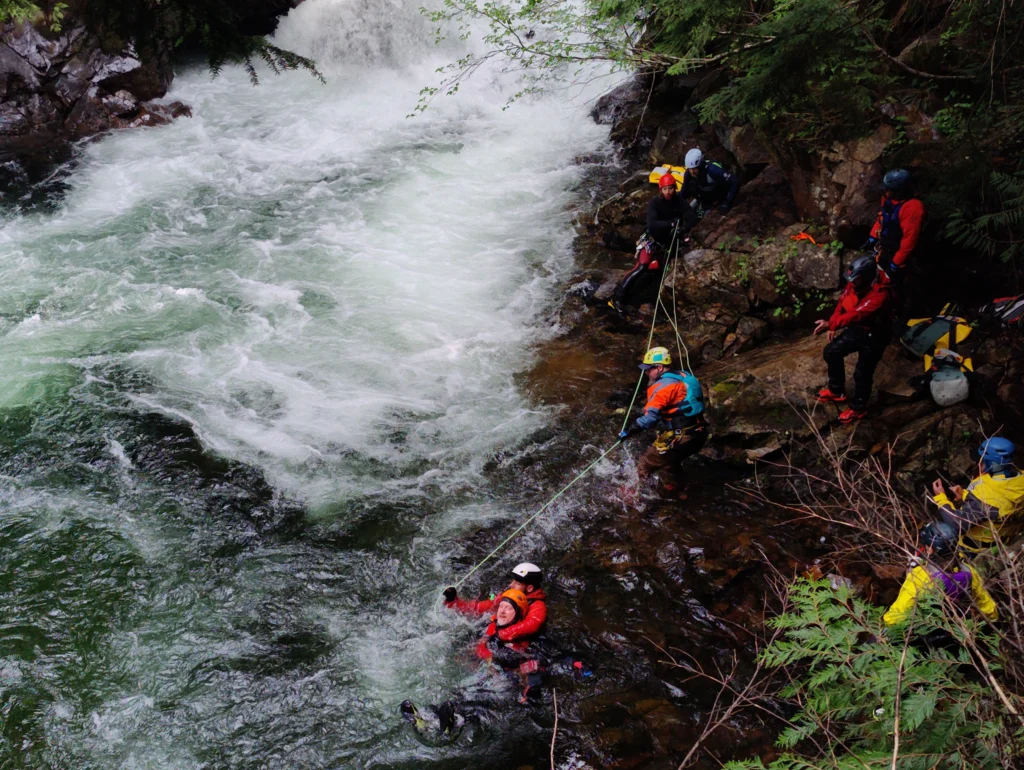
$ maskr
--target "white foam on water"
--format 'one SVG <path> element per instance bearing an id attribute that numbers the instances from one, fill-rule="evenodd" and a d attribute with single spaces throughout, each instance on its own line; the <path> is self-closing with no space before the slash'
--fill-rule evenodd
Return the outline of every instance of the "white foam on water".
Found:
<path id="1" fill-rule="evenodd" d="M 208 451 L 258 467 L 277 491 L 302 500 L 314 516 L 345 517 L 346 503 L 380 499 L 407 504 L 473 490 L 493 453 L 520 442 L 550 419 L 515 387 L 514 375 L 529 365 L 532 346 L 551 330 L 542 322 L 571 266 L 570 209 L 582 171 L 572 158 L 604 146 L 606 131 L 589 121 L 586 97 L 538 99 L 503 110 L 515 80 L 489 71 L 466 83 L 457 98 L 438 98 L 426 114 L 409 119 L 420 88 L 436 81 L 435 67 L 453 58 L 455 48 L 434 49 L 430 26 L 406 0 L 307 0 L 282 21 L 276 43 L 317 57 L 326 86 L 304 73 L 264 74 L 258 89 L 235 67 L 213 79 L 201 68 L 180 72 L 167 98 L 190 103 L 194 115 L 165 127 L 119 133 L 87 146 L 59 212 L 25 216 L 0 227 L 0 304 L 4 309 L 0 410 L 35 404 L 63 388 L 87 405 L 161 413 L 190 424 Z M 446 637 L 461 622 L 434 613 L 434 588 L 422 585 L 422 564 L 434 567 L 461 527 L 519 514 L 498 502 L 457 500 L 403 552 L 312 570 L 318 576 L 356 571 L 368 585 L 390 588 L 389 597 L 373 607 L 314 602 L 300 611 L 339 640 L 331 676 L 312 676 L 265 692 L 259 708 L 286 712 L 295 702 L 340 711 L 354 726 L 338 728 L 338 740 L 364 741 L 345 729 L 389 735 L 393 699 L 420 673 L 418 694 L 436 694 L 455 674 Z M 54 716 L 54 742 L 70 746 L 85 733 L 91 760 L 108 766 L 187 767 L 203 765 L 191 748 L 225 745 L 247 750 L 234 723 L 269 682 L 228 670 L 184 711 L 195 716 L 194 734 L 171 747 L 166 717 L 145 692 L 123 692 L 94 712 L 94 725 L 71 725 L 84 715 Z M 211 611 L 202 629 L 155 609 L 154 619 L 112 646 L 144 682 L 185 677 L 222 643 L 224 658 L 263 652 L 244 635 L 235 643 L 210 641 L 237 629 Z M 251 556 L 234 574 L 211 577 L 217 593 L 199 596 L 206 584 L 174 586 L 180 602 L 259 618 L 262 600 L 301 588 L 286 551 Z M 156 528 L 120 515 L 117 500 L 96 495 L 82 514 L 128 531 L 131 541 L 168 540 L 139 548 L 145 558 L 162 560 L 190 545 L 176 527 Z M 133 500 L 135 464 L 112 434 L 104 450 L 119 475 L 124 505 Z"/>

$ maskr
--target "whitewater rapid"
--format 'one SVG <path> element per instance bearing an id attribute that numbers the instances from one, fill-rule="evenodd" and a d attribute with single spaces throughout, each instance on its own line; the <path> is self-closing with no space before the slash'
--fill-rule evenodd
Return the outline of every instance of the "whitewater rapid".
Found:
<path id="1" fill-rule="evenodd" d="M 518 391 L 513 377 L 529 365 L 532 345 L 552 331 L 545 320 L 571 267 L 571 216 L 583 170 L 573 158 L 603 149 L 607 132 L 590 122 L 585 94 L 534 100 L 503 111 L 514 80 L 488 72 L 412 119 L 418 92 L 456 49 L 437 48 L 416 3 L 308 0 L 283 20 L 275 42 L 317 57 L 327 85 L 303 73 L 264 76 L 256 89 L 239 68 L 213 79 L 201 66 L 180 71 L 167 98 L 189 103 L 194 116 L 165 127 L 117 133 L 84 147 L 57 210 L 8 216 L 0 231 L 1 546 L 7 575 L 0 587 L 0 692 L 8 717 L 0 765 L 27 768 L 399 767 L 441 760 L 402 731 L 393 708 L 406 695 L 431 699 L 458 685 L 468 672 L 456 654 L 472 632 L 436 610 L 436 587 L 449 579 L 461 532 L 521 513 L 487 491 L 483 465 L 499 451 L 516 451 L 553 418 Z"/>

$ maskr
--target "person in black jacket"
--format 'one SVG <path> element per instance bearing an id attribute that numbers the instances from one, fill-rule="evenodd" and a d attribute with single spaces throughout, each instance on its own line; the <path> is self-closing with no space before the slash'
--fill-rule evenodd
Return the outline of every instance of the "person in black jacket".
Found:
<path id="1" fill-rule="evenodd" d="M 696 147 L 686 154 L 684 181 L 679 194 L 684 200 L 695 200 L 698 219 L 703 217 L 705 213 L 716 207 L 723 216 L 728 213 L 735 201 L 739 190 L 739 177 L 725 169 L 721 164 L 704 158 L 702 151 Z"/>
<path id="2" fill-rule="evenodd" d="M 696 222 L 696 214 L 677 191 L 677 181 L 671 173 L 666 173 L 659 180 L 659 195 L 650 201 L 647 211 L 647 228 L 637 245 L 637 255 L 635 265 L 618 284 L 608 305 L 617 312 L 623 313 L 627 296 L 645 277 L 656 273 L 673 254 L 668 252 L 677 250 L 679 242 Z"/>

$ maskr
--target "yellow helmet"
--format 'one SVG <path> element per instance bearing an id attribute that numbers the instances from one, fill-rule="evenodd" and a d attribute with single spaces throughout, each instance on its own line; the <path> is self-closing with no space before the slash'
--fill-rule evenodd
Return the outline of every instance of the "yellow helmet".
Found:
<path id="1" fill-rule="evenodd" d="M 640 366 L 641 369 L 646 370 L 658 365 L 669 366 L 672 364 L 672 360 L 671 355 L 667 348 L 663 347 L 655 347 L 647 351 Z"/>

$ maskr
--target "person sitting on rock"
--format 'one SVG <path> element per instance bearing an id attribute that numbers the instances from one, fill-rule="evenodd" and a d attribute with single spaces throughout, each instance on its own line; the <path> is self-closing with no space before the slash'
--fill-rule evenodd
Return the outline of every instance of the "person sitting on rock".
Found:
<path id="1" fill-rule="evenodd" d="M 840 423 L 846 424 L 863 418 L 867 413 L 867 404 L 871 394 L 874 372 L 892 335 L 892 300 L 888 277 L 871 257 L 861 256 L 854 260 L 844 275 L 846 285 L 829 320 L 818 320 L 813 333 L 817 335 L 827 330 L 828 342 L 823 353 L 828 372 L 828 385 L 817 392 L 816 399 L 819 403 L 846 404 L 847 400 L 845 393 L 846 378 L 844 360 L 846 356 L 857 352 L 858 360 L 854 374 L 855 392 L 847 408 L 838 415 Z"/>
<path id="2" fill-rule="evenodd" d="M 687 152 L 684 163 L 685 167 L 684 181 L 679 194 L 686 200 L 692 200 L 698 219 L 703 218 L 705 214 L 715 208 L 723 215 L 727 214 L 735 202 L 739 189 L 739 176 L 728 171 L 719 163 L 706 159 L 699 148 L 693 148 Z"/>
<path id="3" fill-rule="evenodd" d="M 877 217 L 864 248 L 874 252 L 879 265 L 888 275 L 895 289 L 902 287 L 910 260 L 920 236 L 925 216 L 924 204 L 912 194 L 910 173 L 904 169 L 894 169 L 887 172 L 882 180 L 885 189 Z"/>
<path id="4" fill-rule="evenodd" d="M 538 635 L 544 628 L 547 618 L 546 594 L 541 587 L 543 574 L 539 567 L 532 563 L 527 562 L 517 565 L 511 572 L 508 590 L 521 591 L 529 604 L 521 621 L 499 631 L 500 642 L 510 642 Z M 495 595 L 485 599 L 469 600 L 458 598 L 456 587 L 447 587 L 443 593 L 446 607 L 470 614 L 480 615 L 494 609 L 497 602 Z"/>
<path id="5" fill-rule="evenodd" d="M 665 347 L 653 347 L 646 353 L 639 367 L 646 372 L 648 379 L 647 399 L 643 415 L 631 426 L 617 434 L 620 441 L 638 433 L 655 427 L 658 431 L 655 440 L 640 458 L 637 467 L 640 483 L 654 472 L 662 474 L 663 487 L 666 493 L 673 494 L 678 491 L 681 480 L 681 461 L 701 450 L 707 438 L 708 428 L 704 413 L 705 409 L 701 385 L 695 376 L 688 371 L 672 369 L 672 357 Z"/>
<path id="6" fill-rule="evenodd" d="M 665 173 L 659 179 L 659 194 L 650 201 L 647 211 L 647 228 L 637 245 L 635 265 L 617 285 L 613 297 L 607 304 L 618 313 L 624 313 L 628 295 L 640 285 L 647 276 L 657 274 L 663 267 L 668 258 L 675 256 L 672 252 L 677 250 L 679 244 L 696 222 L 696 215 L 677 192 L 677 181 L 671 173 Z"/>
<path id="7" fill-rule="evenodd" d="M 998 616 L 997 606 L 984 585 L 978 571 L 961 563 L 956 553 L 957 529 L 946 521 L 928 523 L 920 532 L 918 542 L 918 557 L 909 571 L 896 600 L 882 617 L 886 627 L 902 624 L 911 618 L 920 597 L 929 592 L 943 592 L 956 606 L 967 607 L 973 604 L 988 619 L 994 621 Z"/>
<path id="8" fill-rule="evenodd" d="M 1020 533 L 1024 522 L 1024 477 L 1014 463 L 1016 447 L 1011 440 L 1001 437 L 993 437 L 982 443 L 978 450 L 979 459 L 978 474 L 965 489 L 955 485 L 947 492 L 941 480 L 934 481 L 931 489 L 944 521 L 955 527 L 960 537 L 960 545 L 966 551 L 975 553 L 992 547 L 998 540 L 1007 541 Z"/>

